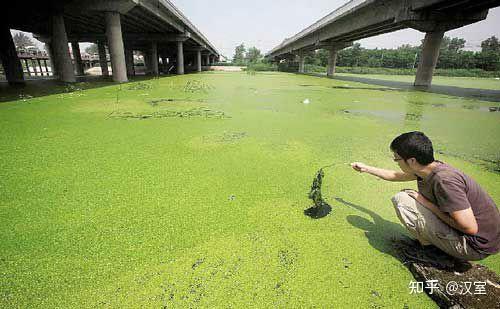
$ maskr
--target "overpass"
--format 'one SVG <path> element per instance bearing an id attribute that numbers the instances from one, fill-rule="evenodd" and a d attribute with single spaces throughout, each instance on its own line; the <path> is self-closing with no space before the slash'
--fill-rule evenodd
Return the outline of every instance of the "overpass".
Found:
<path id="1" fill-rule="evenodd" d="M 109 75 L 106 57 L 106 46 L 110 53 L 113 80 L 117 82 L 126 82 L 129 76 L 134 75 L 133 64 L 133 51 L 142 51 L 149 70 L 156 76 L 159 72 L 159 57 L 162 57 L 163 63 L 175 63 L 178 74 L 184 74 L 186 60 L 195 63 L 196 71 L 201 71 L 202 65 L 208 65 L 219 58 L 219 53 L 203 34 L 169 0 L 50 0 L 46 1 L 32 0 L 11 1 L 3 10 L 0 20 L 0 56 L 7 80 L 12 84 L 24 82 L 23 71 L 9 29 L 14 29 L 34 33 L 34 36 L 46 44 L 55 73 L 62 82 L 75 82 L 75 69 L 78 74 L 83 74 L 83 67 L 78 42 L 92 42 L 98 44 L 103 75 Z M 70 57 L 68 43 L 72 44 L 74 64 Z"/>
<path id="2" fill-rule="evenodd" d="M 313 50 L 322 49 L 328 49 L 330 53 L 327 72 L 328 76 L 334 76 L 337 55 L 338 51 L 351 45 L 353 41 L 406 28 L 412 28 L 426 33 L 414 85 L 418 86 L 429 87 L 432 81 L 432 76 L 438 59 L 440 44 L 445 32 L 460 27 L 483 20 L 487 17 L 489 8 L 500 6 L 500 1 L 496 0 L 378 0 L 352 0 L 290 38 L 285 39 L 282 43 L 271 50 L 266 56 L 275 61 L 299 57 L 299 72 L 304 73 L 304 60 L 305 54 Z"/>

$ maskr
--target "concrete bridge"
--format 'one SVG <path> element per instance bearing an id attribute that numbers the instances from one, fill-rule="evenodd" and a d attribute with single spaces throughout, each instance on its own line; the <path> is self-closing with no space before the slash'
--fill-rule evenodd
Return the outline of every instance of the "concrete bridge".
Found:
<path id="1" fill-rule="evenodd" d="M 437 63 L 441 41 L 446 31 L 484 20 L 487 16 L 489 8 L 500 6 L 500 1 L 488 0 L 368 0 L 352 0 L 290 38 L 285 39 L 282 43 L 270 51 L 266 56 L 271 59 L 277 61 L 285 59 L 290 60 L 299 57 L 299 72 L 304 72 L 304 57 L 308 52 L 319 49 L 328 49 L 330 53 L 327 72 L 328 76 L 334 76 L 337 55 L 338 51 L 351 45 L 353 41 L 406 28 L 412 28 L 426 33 L 414 85 L 427 87 L 431 85 L 433 72 Z"/>
<path id="2" fill-rule="evenodd" d="M 4 7 L 0 21 L 0 56 L 7 80 L 12 84 L 24 82 L 23 71 L 9 29 L 14 29 L 34 33 L 35 37 L 45 43 L 52 63 L 53 73 L 63 82 L 75 82 L 75 67 L 77 75 L 83 74 L 83 64 L 78 42 L 92 42 L 98 44 L 100 64 L 103 75 L 109 75 L 106 57 L 106 46 L 110 54 L 113 80 L 117 82 L 126 82 L 129 76 L 134 75 L 133 62 L 133 51 L 142 51 L 145 56 L 145 63 L 151 73 L 157 75 L 159 71 L 159 60 L 161 56 L 163 64 L 175 65 L 178 74 L 184 74 L 186 60 L 193 62 L 197 71 L 202 71 L 202 66 L 215 62 L 219 57 L 219 53 L 202 33 L 168 0 L 50 0 L 46 1 L 33 0 L 13 1 Z M 72 44 L 74 64 L 69 53 L 68 43 Z"/>

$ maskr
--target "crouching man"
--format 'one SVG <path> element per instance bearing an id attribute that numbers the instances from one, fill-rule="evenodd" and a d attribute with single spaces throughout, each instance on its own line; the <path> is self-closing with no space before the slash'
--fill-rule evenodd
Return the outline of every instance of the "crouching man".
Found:
<path id="1" fill-rule="evenodd" d="M 472 261 L 483 259 L 500 251 L 500 213 L 491 197 L 471 178 L 460 171 L 445 163 L 434 159 L 432 143 L 426 135 L 421 132 L 409 132 L 399 136 L 392 141 L 390 148 L 401 171 L 396 171 L 381 169 L 357 162 L 351 164 L 354 170 L 363 173 L 368 173 L 388 181 L 417 181 L 418 187 L 418 192 L 413 190 L 404 190 L 396 194 L 392 199 L 397 215 L 402 223 L 412 235 L 420 242 L 422 246 L 433 245 L 450 255 L 459 259 Z"/>

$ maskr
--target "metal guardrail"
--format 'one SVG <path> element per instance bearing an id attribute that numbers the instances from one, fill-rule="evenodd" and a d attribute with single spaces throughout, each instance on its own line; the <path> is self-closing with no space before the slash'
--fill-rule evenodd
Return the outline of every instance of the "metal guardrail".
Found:
<path id="1" fill-rule="evenodd" d="M 373 2 L 375 0 L 351 0 L 329 14 L 319 20 L 313 24 L 309 26 L 290 38 L 286 38 L 281 44 L 271 50 L 268 55 L 303 37 L 332 22 L 350 12 L 360 7 L 369 3 Z"/>
<path id="2" fill-rule="evenodd" d="M 19 58 L 49 58 L 49 56 L 47 52 L 42 50 L 25 50 L 21 49 L 17 51 L 17 54 Z M 98 55 L 83 53 L 81 55 L 81 59 L 83 60 L 92 61 L 96 61 L 100 60 Z M 73 55 L 71 52 L 70 55 L 71 59 L 73 59 Z"/>
<path id="3" fill-rule="evenodd" d="M 39 57 L 46 58 L 48 57 L 48 55 L 45 51 L 35 50 L 19 50 L 17 53 L 18 57 L 21 58 Z"/>

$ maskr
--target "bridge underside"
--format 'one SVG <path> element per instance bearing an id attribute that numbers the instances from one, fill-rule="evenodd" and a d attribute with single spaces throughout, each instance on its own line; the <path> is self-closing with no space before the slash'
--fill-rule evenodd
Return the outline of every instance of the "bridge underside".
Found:
<path id="1" fill-rule="evenodd" d="M 329 67 L 327 72 L 329 76 L 334 75 L 337 51 L 351 45 L 357 40 L 406 28 L 412 28 L 426 33 L 421 59 L 414 85 L 427 87 L 431 85 L 433 73 L 439 52 L 439 47 L 445 31 L 457 28 L 486 19 L 488 9 L 500 5 L 500 1 L 484 0 L 465 0 L 459 1 L 437 0 L 412 1 L 386 0 L 369 0 L 365 1 L 353 0 L 338 9 L 302 31 L 293 37 L 285 40 L 266 56 L 272 60 L 278 61 L 299 58 L 299 72 L 303 72 L 303 57 L 305 53 L 319 49 L 326 49 L 330 51 Z"/>
<path id="2" fill-rule="evenodd" d="M 109 51 L 113 70 L 113 80 L 121 82 L 127 81 L 127 75 L 134 74 L 130 67 L 133 57 L 132 51 L 142 51 L 147 59 L 149 71 L 153 74 L 158 74 L 158 58 L 171 59 L 176 63 L 177 73 L 184 73 L 184 55 L 191 57 L 197 62 L 197 67 L 201 71 L 202 60 L 207 64 L 219 58 L 218 52 L 196 27 L 176 8 L 167 0 L 89 0 L 85 1 L 71 0 L 60 0 L 42 1 L 29 0 L 10 3 L 5 16 L 0 22 L 1 32 L 0 39 L 1 45 L 0 56 L 9 82 L 16 83 L 23 81 L 22 70 L 15 53 L 9 28 L 34 33 L 35 37 L 45 42 L 53 63 L 54 72 L 62 81 L 73 82 L 75 69 L 69 56 L 68 43 L 72 42 L 74 63 L 77 72 L 81 72 L 78 59 L 80 54 L 77 42 L 90 42 L 98 44 L 101 58 L 106 57 L 106 46 Z M 103 74 L 107 74 L 107 61 L 100 61 Z"/>

